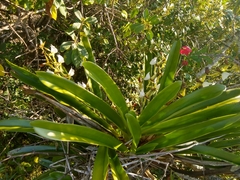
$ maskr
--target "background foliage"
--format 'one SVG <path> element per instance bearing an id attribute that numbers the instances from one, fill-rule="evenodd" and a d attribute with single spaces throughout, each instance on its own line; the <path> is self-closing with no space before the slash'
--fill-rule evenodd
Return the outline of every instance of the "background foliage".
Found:
<path id="1" fill-rule="evenodd" d="M 229 89 L 239 86 L 239 36 L 239 9 L 240 1 L 231 0 L 225 1 L 151 1 L 131 0 L 124 2 L 109 0 L 65 1 L 61 0 L 47 1 L 32 1 L 20 0 L 16 1 L 2 0 L 0 4 L 0 14 L 1 18 L 0 27 L 0 62 L 5 70 L 5 74 L 1 79 L 0 103 L 1 109 L 0 113 L 1 119 L 15 116 L 31 119 L 44 119 L 61 121 L 61 115 L 58 110 L 47 103 L 28 95 L 32 92 L 21 82 L 9 74 L 10 68 L 6 63 L 6 59 L 31 71 L 39 70 L 52 71 L 77 82 L 87 84 L 88 79 L 85 75 L 84 70 L 80 65 L 82 61 L 89 60 L 96 63 L 110 75 L 120 88 L 126 98 L 129 107 L 136 112 L 140 112 L 149 101 L 149 97 L 139 98 L 140 93 L 143 89 L 145 94 L 150 95 L 150 100 L 156 92 L 149 89 L 152 84 L 144 79 L 149 71 L 151 76 L 155 74 L 162 75 L 170 48 L 176 39 L 180 39 L 183 45 L 188 45 L 194 51 L 188 56 L 181 56 L 181 61 L 187 61 L 188 65 L 178 64 L 176 80 L 184 81 L 179 96 L 184 96 L 197 89 L 210 84 L 225 84 Z M 40 173 L 46 169 L 40 168 L 39 163 L 27 165 L 22 164 L 25 160 L 13 158 L 6 161 L 6 152 L 17 147 L 34 143 L 31 136 L 19 134 L 20 140 L 15 140 L 16 134 L 2 132 L 1 136 L 6 140 L 7 148 L 2 148 L 1 158 L 5 169 L 21 164 L 22 170 L 10 171 L 1 175 L 11 179 L 33 177 L 35 172 Z M 40 164 L 47 168 L 52 162 L 57 162 L 59 157 L 55 156 L 41 159 L 41 155 L 37 155 Z M 56 54 L 64 56 L 64 63 L 59 66 L 55 63 L 59 61 L 56 56 L 52 55 L 53 50 L 51 44 L 59 50 Z M 152 70 L 144 64 L 149 64 L 155 57 L 159 67 Z M 75 144 L 73 155 L 78 152 L 79 144 Z M 73 76 L 68 75 L 70 70 L 74 68 L 75 72 Z M 93 82 L 92 88 L 95 93 L 99 92 Z M 107 102 L 111 102 L 103 92 L 102 96 Z M 238 153 L 238 146 L 230 149 Z M 32 162 L 32 158 L 26 159 L 27 163 Z M 44 143 L 50 144 L 53 142 L 44 140 Z M 63 145 L 56 142 L 55 147 Z M 7 144 L 9 138 L 11 143 Z M 180 166 L 175 168 L 181 170 Z"/>

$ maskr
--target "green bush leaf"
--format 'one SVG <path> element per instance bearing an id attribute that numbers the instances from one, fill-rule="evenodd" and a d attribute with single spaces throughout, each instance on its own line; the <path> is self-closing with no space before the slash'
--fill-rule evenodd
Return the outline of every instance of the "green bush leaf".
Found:
<path id="1" fill-rule="evenodd" d="M 130 27 L 132 31 L 138 34 L 139 33 L 143 31 L 145 27 L 144 28 L 144 24 L 138 23 L 134 23 L 136 24 L 131 24 Z"/>
<path id="2" fill-rule="evenodd" d="M 79 142 L 96 145 L 104 146 L 122 151 L 126 151 L 128 149 L 127 148 L 123 143 L 116 139 L 112 136 L 97 130 L 87 127 L 77 125 L 69 124 L 59 124 L 47 121 L 39 120 L 38 120 L 31 122 L 31 124 L 35 131 L 35 132 L 43 137 L 54 140 L 63 141 L 75 142 Z"/>

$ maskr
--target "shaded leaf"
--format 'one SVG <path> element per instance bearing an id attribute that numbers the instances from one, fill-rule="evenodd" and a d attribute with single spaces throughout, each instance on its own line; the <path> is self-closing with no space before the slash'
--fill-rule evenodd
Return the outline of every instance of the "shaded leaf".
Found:
<path id="1" fill-rule="evenodd" d="M 240 156 L 238 155 L 236 155 L 232 153 L 230 153 L 221 149 L 213 148 L 215 147 L 210 147 L 202 145 L 197 145 L 199 146 L 195 146 L 189 150 L 196 153 L 199 153 L 212 156 L 213 157 L 215 157 L 229 162 L 235 164 L 240 165 Z"/>
<path id="2" fill-rule="evenodd" d="M 32 120 L 27 120 L 16 118 L 9 119 L 1 120 L 0 121 L 0 130 L 5 131 L 22 132 L 34 132 L 34 130 L 30 123 L 31 121 Z"/>

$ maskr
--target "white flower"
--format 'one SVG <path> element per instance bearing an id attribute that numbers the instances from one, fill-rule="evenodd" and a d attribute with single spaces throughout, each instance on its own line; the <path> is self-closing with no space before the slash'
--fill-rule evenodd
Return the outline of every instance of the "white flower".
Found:
<path id="1" fill-rule="evenodd" d="M 64 63 L 64 58 L 60 55 L 58 54 L 57 56 L 59 64 L 60 63 Z"/>
<path id="2" fill-rule="evenodd" d="M 68 73 L 70 75 L 68 76 L 73 76 L 75 72 L 74 69 L 71 68 Z"/>
<path id="3" fill-rule="evenodd" d="M 48 69 L 45 71 L 48 73 L 54 74 L 54 72 Z"/>
<path id="4" fill-rule="evenodd" d="M 232 75 L 230 74 L 232 73 L 224 72 L 222 74 L 222 79 L 223 81 L 228 78 L 228 76 Z"/>
<path id="5" fill-rule="evenodd" d="M 142 98 L 145 96 L 144 90 L 142 89 L 139 94 L 139 97 Z"/>
<path id="6" fill-rule="evenodd" d="M 56 54 L 58 51 L 56 47 L 52 45 L 50 45 L 50 49 L 51 53 Z"/>
<path id="7" fill-rule="evenodd" d="M 155 65 L 157 62 L 157 57 L 155 57 L 150 61 L 150 65 Z"/>
<path id="8" fill-rule="evenodd" d="M 145 77 L 144 80 L 149 80 L 150 78 L 150 72 L 148 72 Z"/>
<path id="9" fill-rule="evenodd" d="M 87 85 L 83 82 L 78 82 L 77 84 L 85 89 Z"/>

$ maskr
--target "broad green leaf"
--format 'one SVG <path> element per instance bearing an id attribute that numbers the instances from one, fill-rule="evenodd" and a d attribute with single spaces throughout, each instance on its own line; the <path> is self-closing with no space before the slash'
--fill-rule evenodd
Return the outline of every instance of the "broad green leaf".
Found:
<path id="1" fill-rule="evenodd" d="M 98 150 L 94 163 L 92 178 L 92 180 L 97 180 L 101 179 L 102 180 L 106 180 L 107 175 L 108 171 L 109 158 L 108 155 L 108 148 L 103 146 L 100 146 L 98 149 Z"/>
<path id="2" fill-rule="evenodd" d="M 72 49 L 71 58 L 73 60 L 71 60 L 74 66 L 78 68 L 82 62 L 83 58 L 82 60 L 82 56 L 81 53 L 77 47 Z"/>
<path id="3" fill-rule="evenodd" d="M 167 61 L 165 68 L 164 73 L 160 81 L 160 85 L 159 92 L 169 85 L 173 83 L 175 76 L 176 71 L 179 63 L 179 58 L 181 43 L 179 40 L 175 42 L 174 43 L 171 48 Z"/>
<path id="4" fill-rule="evenodd" d="M 0 76 L 4 76 L 5 72 L 4 74 L 4 69 L 2 65 L 0 63 Z"/>
<path id="5" fill-rule="evenodd" d="M 147 30 L 146 36 L 149 41 L 151 41 L 152 40 L 154 35 L 152 31 L 150 29 L 148 32 Z"/>
<path id="6" fill-rule="evenodd" d="M 149 124 L 152 122 L 157 122 L 161 121 L 165 119 L 169 119 L 173 114 L 189 106 L 190 108 L 193 107 L 194 109 L 194 104 L 197 103 L 213 98 L 219 95 L 224 91 L 226 87 L 224 85 L 216 84 L 218 85 L 209 86 L 198 90 L 193 92 L 190 94 L 178 100 L 171 104 L 167 107 L 163 109 L 155 116 L 150 120 Z"/>
<path id="7" fill-rule="evenodd" d="M 145 20 L 148 19 L 149 15 L 149 10 L 147 9 L 146 8 L 143 12 L 143 17 Z"/>
<path id="8" fill-rule="evenodd" d="M 143 31 L 145 27 L 144 24 L 140 23 L 134 23 L 136 24 L 131 24 L 130 26 L 131 30 L 137 34 Z"/>
<path id="9" fill-rule="evenodd" d="M 128 108 L 124 98 L 121 92 L 114 81 L 113 81 L 109 75 L 98 66 L 95 64 L 91 62 L 83 62 L 82 64 L 83 66 L 87 71 L 88 76 L 101 85 L 104 90 L 109 98 L 116 106 L 119 112 L 122 116 L 124 119 L 124 116 L 127 112 L 128 114 Z"/>
<path id="10" fill-rule="evenodd" d="M 14 119 L 10 119 L 0 120 L 0 130 L 4 131 L 21 132 L 34 132 L 34 130 L 30 123 L 31 121 L 32 120 L 27 120 L 15 118 Z"/>
<path id="11" fill-rule="evenodd" d="M 52 146 L 41 145 L 38 145 L 34 146 L 25 146 L 20 148 L 14 149 L 8 152 L 8 156 L 13 156 L 21 154 L 32 153 L 44 152 L 49 153 L 54 152 L 52 153 L 62 152 L 63 154 L 63 150 L 57 149 L 56 147 Z"/>
<path id="12" fill-rule="evenodd" d="M 81 12 L 80 11 L 75 9 L 74 12 L 75 16 L 81 21 L 83 20 L 83 16 Z"/>
<path id="13" fill-rule="evenodd" d="M 54 140 L 62 141 L 79 142 L 96 145 L 109 147 L 110 148 L 117 149 L 121 151 L 126 151 L 127 147 L 121 142 L 112 136 L 108 134 L 102 132 L 91 128 L 77 125 L 69 124 L 59 124 L 47 121 L 39 120 L 31 122 L 31 123 L 36 133 L 46 138 Z"/>
<path id="14" fill-rule="evenodd" d="M 191 125 L 195 123 L 206 121 L 212 118 L 238 113 L 240 110 L 239 97 L 235 98 L 233 98 L 229 100 L 210 106 L 205 106 L 205 108 L 186 115 L 166 120 L 167 121 L 161 121 L 158 123 L 153 124 L 145 127 L 143 127 L 142 132 L 144 134 L 157 134 L 158 132 L 163 133 L 169 132 L 186 126 Z"/>
<path id="15" fill-rule="evenodd" d="M 175 98 L 181 87 L 182 83 L 179 81 L 176 82 L 170 85 L 157 94 L 143 110 L 138 119 L 139 119 L 140 126 L 141 125 L 142 125 L 146 122 L 158 112 L 162 107 L 164 105 L 168 102 L 174 98 Z"/>
<path id="16" fill-rule="evenodd" d="M 120 161 L 117 154 L 114 149 L 109 149 L 108 153 L 109 155 L 109 160 L 112 173 L 113 179 L 116 180 L 129 180 L 129 178 Z"/>
<path id="17" fill-rule="evenodd" d="M 88 16 L 85 20 L 85 22 L 92 24 L 94 24 L 98 22 L 97 18 L 93 16 L 89 17 Z"/>
<path id="18" fill-rule="evenodd" d="M 72 62 L 72 49 L 67 50 L 64 54 L 64 60 L 67 66 L 68 65 Z"/>
<path id="19" fill-rule="evenodd" d="M 66 41 L 62 43 L 60 47 L 60 51 L 63 52 L 70 49 L 70 48 L 74 42 L 72 41 Z"/>
<path id="20" fill-rule="evenodd" d="M 99 111 L 111 121 L 117 125 L 121 130 L 126 131 L 126 128 L 122 122 L 121 118 L 118 113 L 114 110 L 104 101 L 92 93 L 83 88 L 72 81 L 69 80 L 58 76 L 56 75 L 43 72 L 39 71 L 41 72 L 37 72 L 37 74 L 43 84 L 52 89 L 63 94 L 65 94 L 74 98 L 76 98 L 84 102 L 89 106 L 92 108 L 96 109 Z M 108 125 L 106 122 L 102 122 L 104 127 L 108 127 Z"/>
<path id="21" fill-rule="evenodd" d="M 124 116 L 126 116 L 127 122 L 128 127 L 133 138 L 133 150 L 135 150 L 138 145 L 139 142 L 141 137 L 141 130 L 138 120 L 130 113 L 128 113 Z"/>
<path id="22" fill-rule="evenodd" d="M 198 153 L 212 156 L 213 157 L 221 159 L 225 161 L 227 161 L 234 164 L 240 165 L 240 156 L 238 155 L 236 155 L 232 153 L 230 153 L 221 149 L 218 149 L 216 148 L 203 145 L 197 145 L 199 146 L 195 146 L 189 150 L 195 153 Z"/>
<path id="23" fill-rule="evenodd" d="M 65 5 L 61 5 L 59 8 L 60 13 L 66 18 L 67 16 L 67 10 Z"/>

